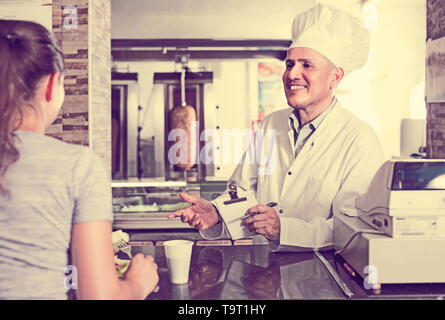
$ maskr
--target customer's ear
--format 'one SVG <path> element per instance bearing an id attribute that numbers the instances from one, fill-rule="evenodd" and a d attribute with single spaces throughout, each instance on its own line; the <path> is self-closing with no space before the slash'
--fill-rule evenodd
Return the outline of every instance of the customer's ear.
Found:
<path id="1" fill-rule="evenodd" d="M 54 96 L 55 88 L 57 85 L 60 78 L 60 72 L 56 72 L 49 75 L 44 78 L 45 94 L 45 98 L 47 102 L 48 102 L 52 101 Z"/>

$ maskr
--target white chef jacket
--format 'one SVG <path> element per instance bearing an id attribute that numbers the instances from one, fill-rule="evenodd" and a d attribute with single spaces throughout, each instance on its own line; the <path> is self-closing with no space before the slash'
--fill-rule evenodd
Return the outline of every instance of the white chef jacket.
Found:
<path id="1" fill-rule="evenodd" d="M 258 204 L 278 203 L 276 210 L 280 219 L 280 233 L 279 244 L 270 242 L 272 250 L 285 250 L 318 249 L 331 246 L 333 237 L 333 214 L 339 213 L 356 216 L 355 199 L 358 195 L 365 193 L 375 173 L 384 161 L 383 151 L 377 136 L 372 128 L 345 109 L 337 102 L 309 137 L 295 158 L 294 133 L 288 122 L 293 108 L 276 111 L 265 118 L 255 134 L 255 138 L 249 146 L 229 181 L 247 190 L 255 191 Z M 227 230 L 234 226 L 221 224 L 200 233 L 204 239 L 214 239 L 227 236 Z M 263 236 L 256 235 L 253 243 L 265 243 Z M 224 213 L 220 214 L 224 221 Z M 239 220 L 235 224 L 239 226 Z"/>

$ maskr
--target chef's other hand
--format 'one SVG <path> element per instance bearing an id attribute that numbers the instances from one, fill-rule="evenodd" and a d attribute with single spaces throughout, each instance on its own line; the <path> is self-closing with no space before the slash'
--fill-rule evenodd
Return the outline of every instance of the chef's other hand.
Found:
<path id="1" fill-rule="evenodd" d="M 279 239 L 280 233 L 280 220 L 274 208 L 264 205 L 259 204 L 252 207 L 247 210 L 246 215 L 250 214 L 254 212 L 258 212 L 260 213 L 243 221 L 242 224 L 246 226 L 249 230 L 258 234 L 262 235 L 271 241 L 275 241 Z"/>
<path id="2" fill-rule="evenodd" d="M 152 256 L 144 256 L 141 252 L 132 257 L 131 262 L 127 271 L 124 275 L 124 279 L 131 281 L 139 286 L 141 289 L 142 296 L 146 297 L 153 292 L 159 282 L 158 267 L 154 260 Z"/>
<path id="3" fill-rule="evenodd" d="M 191 226 L 200 230 L 205 230 L 210 228 L 214 226 L 218 223 L 219 219 L 218 214 L 215 208 L 212 203 L 204 199 L 197 196 L 192 196 L 185 193 L 179 193 L 180 197 L 184 200 L 192 204 L 192 205 L 184 209 L 173 212 L 168 215 L 168 220 L 177 217 L 181 217 L 181 222 L 187 223 Z"/>

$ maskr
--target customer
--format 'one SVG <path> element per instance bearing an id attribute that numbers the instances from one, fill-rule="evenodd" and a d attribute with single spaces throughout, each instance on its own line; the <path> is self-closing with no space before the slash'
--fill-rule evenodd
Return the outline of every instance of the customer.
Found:
<path id="1" fill-rule="evenodd" d="M 45 135 L 45 131 L 56 118 L 64 100 L 64 64 L 61 51 L 53 35 L 40 25 L 32 22 L 0 20 L 0 225 L 0 299 L 66 299 L 67 283 L 64 269 L 72 270 L 70 277 L 77 286 L 76 294 L 79 299 L 143 299 L 154 290 L 158 281 L 157 266 L 152 257 L 139 254 L 134 257 L 123 281 L 119 279 L 113 262 L 111 192 L 107 173 L 98 157 L 88 148 L 63 142 Z M 72 267 L 69 261 L 72 256 Z"/>

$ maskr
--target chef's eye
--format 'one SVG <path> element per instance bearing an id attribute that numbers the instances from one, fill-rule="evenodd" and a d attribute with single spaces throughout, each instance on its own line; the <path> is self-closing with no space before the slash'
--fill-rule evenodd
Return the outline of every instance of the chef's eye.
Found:
<path id="1" fill-rule="evenodd" d="M 286 62 L 286 69 L 291 69 L 294 65 L 294 63 L 290 62 Z"/>
<path id="2" fill-rule="evenodd" d="M 311 67 L 311 64 L 307 63 L 304 63 L 303 65 L 304 69 L 305 67 L 306 69 Z"/>

